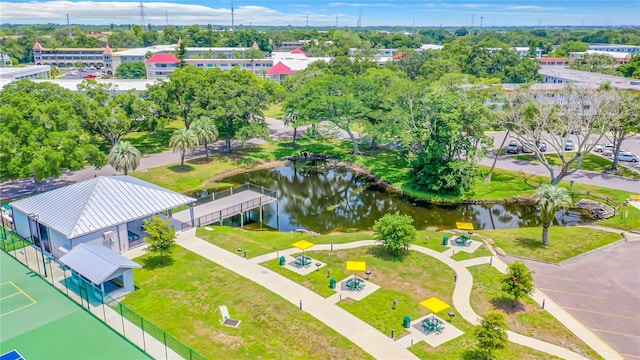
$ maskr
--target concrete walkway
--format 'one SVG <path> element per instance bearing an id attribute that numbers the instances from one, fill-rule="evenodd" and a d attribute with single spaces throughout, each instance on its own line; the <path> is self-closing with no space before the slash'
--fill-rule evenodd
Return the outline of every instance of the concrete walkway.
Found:
<path id="1" fill-rule="evenodd" d="M 276 259 L 280 256 L 300 252 L 300 249 L 292 248 L 255 257 L 247 260 L 196 237 L 179 241 L 182 246 L 203 256 L 275 292 L 296 305 L 303 299 L 304 310 L 345 336 L 376 358 L 399 358 L 399 354 L 393 349 L 388 355 L 393 357 L 385 356 L 378 350 L 381 344 L 395 343 L 375 329 L 358 319 L 346 321 L 350 324 L 344 328 L 344 321 L 336 322 L 334 316 L 344 316 L 345 311 L 323 298 L 300 285 L 260 266 L 262 262 Z M 470 300 L 473 278 L 467 267 L 490 263 L 502 272 L 506 272 L 507 265 L 498 258 L 482 257 L 458 262 L 439 252 L 420 246 L 412 245 L 410 249 L 435 258 L 449 266 L 456 272 L 457 280 L 453 295 L 453 305 L 461 316 L 471 324 L 478 325 L 480 317 L 471 307 Z M 606 359 L 623 359 L 620 355 L 556 304 L 547 299 L 545 307 L 551 314 Z M 509 341 L 565 359 L 586 359 L 585 357 L 562 347 L 520 334 L 508 331 Z M 343 250 L 376 245 L 375 240 L 364 240 L 342 244 L 319 244 L 312 247 L 313 251 Z M 540 303 L 547 297 L 537 290 L 533 295 L 534 300 Z M 376 338 L 370 335 L 362 336 L 362 331 L 368 334 L 377 333 Z M 415 358 L 412 353 L 407 353 L 411 358 Z M 349 318 L 354 316 L 348 313 Z"/>
<path id="2" fill-rule="evenodd" d="M 302 305 L 303 310 L 335 330 L 360 347 L 369 354 L 378 359 L 418 359 L 411 352 L 395 341 L 345 310 L 331 303 L 326 299 L 302 286 L 253 262 L 248 261 L 234 254 L 196 237 L 179 240 L 179 245 L 233 271 L 238 274 L 259 284 L 276 293 L 296 306 Z"/>

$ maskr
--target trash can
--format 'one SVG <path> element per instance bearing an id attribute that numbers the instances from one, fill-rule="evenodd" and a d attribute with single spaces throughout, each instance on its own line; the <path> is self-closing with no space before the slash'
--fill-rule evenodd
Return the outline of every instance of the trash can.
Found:
<path id="1" fill-rule="evenodd" d="M 286 260 L 285 256 L 280 256 L 279 261 L 279 265 L 281 266 L 285 266 Z"/>
<path id="2" fill-rule="evenodd" d="M 442 245 L 445 246 L 447 246 L 449 241 L 449 240 L 448 236 L 444 236 L 442 241 Z"/>
<path id="3" fill-rule="evenodd" d="M 408 329 L 410 326 L 411 321 L 411 317 L 407 315 L 407 316 L 404 317 L 403 322 L 403 327 Z"/>
<path id="4" fill-rule="evenodd" d="M 331 278 L 330 281 L 329 285 L 330 289 L 336 289 L 336 280 L 335 278 Z"/>

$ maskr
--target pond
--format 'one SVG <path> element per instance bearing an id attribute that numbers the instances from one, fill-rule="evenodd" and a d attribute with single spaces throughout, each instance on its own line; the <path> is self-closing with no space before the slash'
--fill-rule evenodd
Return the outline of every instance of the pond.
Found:
<path id="1" fill-rule="evenodd" d="M 278 222 L 280 231 L 292 231 L 298 229 L 305 229 L 321 233 L 370 229 L 376 220 L 385 214 L 398 212 L 412 216 L 417 229 L 424 229 L 428 227 L 447 228 L 454 228 L 457 221 L 472 222 L 476 229 L 492 229 L 539 226 L 538 210 L 534 207 L 521 204 L 463 205 L 436 205 L 411 199 L 396 193 L 386 191 L 366 176 L 345 168 L 338 168 L 322 163 L 318 165 L 300 165 L 248 172 L 227 178 L 222 181 L 234 184 L 253 183 L 279 192 L 278 206 L 271 204 L 265 209 L 264 218 L 266 225 L 276 228 Z M 557 223 L 566 225 L 588 220 L 576 211 L 559 211 L 556 217 Z M 257 214 L 252 214 L 253 219 L 257 218 Z"/>

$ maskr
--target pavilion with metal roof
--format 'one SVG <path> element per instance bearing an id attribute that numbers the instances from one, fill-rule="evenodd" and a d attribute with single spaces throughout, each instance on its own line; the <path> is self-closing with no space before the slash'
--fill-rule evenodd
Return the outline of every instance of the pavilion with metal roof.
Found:
<path id="1" fill-rule="evenodd" d="M 146 235 L 143 228 L 144 220 L 154 215 L 166 217 L 179 232 L 181 225 L 172 217 L 174 209 L 188 204 L 192 215 L 195 199 L 129 176 L 101 176 L 10 203 L 16 231 L 22 237 L 33 240 L 34 244 L 43 248 L 57 258 L 80 243 L 103 245 L 117 252 L 127 251 L 132 247 L 143 244 L 143 239 Z"/>
<path id="2" fill-rule="evenodd" d="M 142 268 L 141 265 L 101 245 L 80 244 L 58 259 L 73 271 L 72 280 L 79 276 L 92 283 L 104 293 L 108 293 L 113 297 L 119 297 L 135 290 L 132 268 Z"/>

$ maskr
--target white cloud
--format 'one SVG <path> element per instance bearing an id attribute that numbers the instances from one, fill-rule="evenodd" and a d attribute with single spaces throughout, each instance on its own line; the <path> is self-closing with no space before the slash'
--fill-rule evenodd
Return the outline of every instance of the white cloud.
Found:
<path id="1" fill-rule="evenodd" d="M 557 10 L 561 10 L 565 8 L 559 7 L 547 7 L 532 5 L 514 5 L 512 6 L 507 6 L 506 9 L 511 10 L 529 10 L 535 11 L 537 10 L 542 11 Z"/>
<path id="2" fill-rule="evenodd" d="M 139 22 L 139 2 L 117 2 L 69 1 L 55 0 L 50 1 L 22 3 L 0 2 L 0 7 L 2 11 L 2 23 L 65 23 L 68 13 L 72 23 L 83 24 L 126 24 Z M 214 8 L 200 5 L 188 4 L 179 4 L 167 2 L 144 2 L 144 9 L 145 22 L 153 24 L 166 24 L 166 13 L 171 24 L 178 25 L 203 24 L 218 24 L 222 25 L 231 23 L 231 12 L 229 8 Z M 327 26 L 335 24 L 335 14 L 327 15 L 311 13 L 293 13 L 285 14 L 268 7 L 250 5 L 235 7 L 234 12 L 235 23 L 246 25 L 250 23 L 254 25 L 305 25 L 308 17 L 310 23 L 316 26 Z M 340 14 L 341 21 L 355 21 L 354 17 Z"/>

